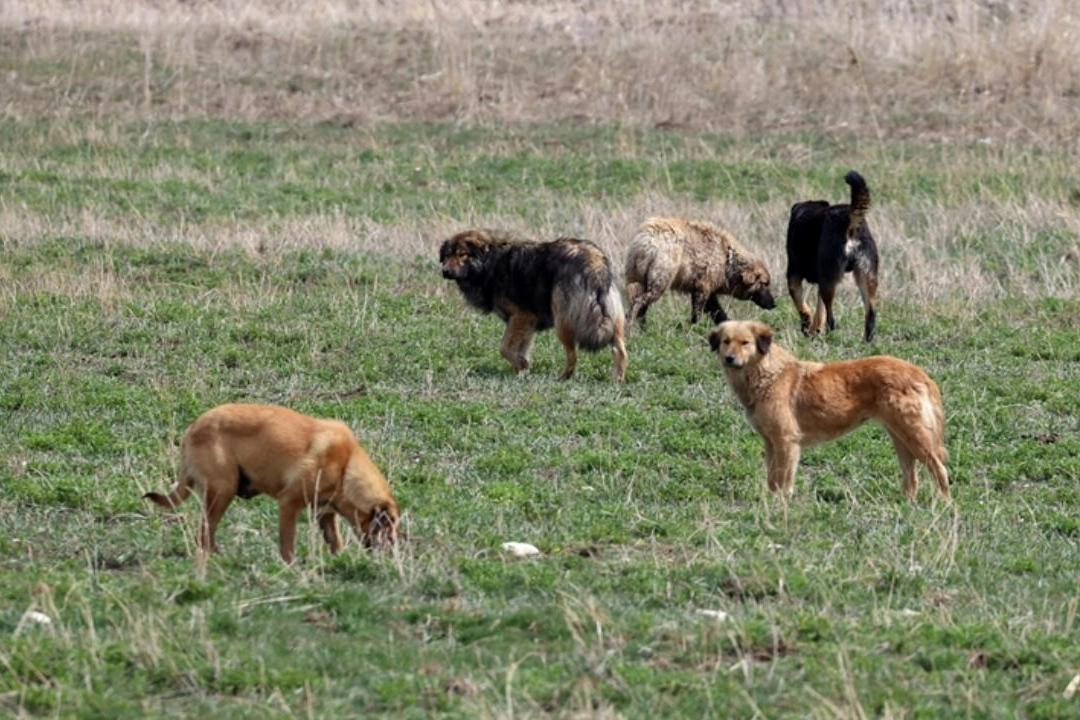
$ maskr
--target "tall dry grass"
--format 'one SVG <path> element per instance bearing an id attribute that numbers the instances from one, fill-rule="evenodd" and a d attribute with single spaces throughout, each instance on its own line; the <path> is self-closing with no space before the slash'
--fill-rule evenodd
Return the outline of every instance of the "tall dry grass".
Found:
<path id="1" fill-rule="evenodd" d="M 565 120 L 714 130 L 749 135 L 804 128 L 820 133 L 838 130 L 888 144 L 910 134 L 952 143 L 978 140 L 1004 148 L 1012 141 L 1053 149 L 1055 174 L 1080 150 L 1080 12 L 1069 0 L 886 0 L 877 3 L 836 0 L 629 0 L 617 3 L 552 1 L 444 0 L 180 1 L 151 0 L 7 0 L 0 13 L 0 118 L 90 121 L 55 124 L 56 137 L 108 141 L 118 121 L 202 117 L 367 123 L 375 121 L 544 122 Z M 967 246 L 966 240 L 1000 230 L 1020 257 L 1037 256 L 1040 230 L 1080 237 L 1080 226 L 1071 199 L 1030 197 L 1004 203 L 972 194 L 952 194 L 949 203 L 913 207 L 906 197 L 876 194 L 872 222 L 882 244 L 886 278 L 903 278 L 905 288 L 932 300 L 960 292 L 973 298 L 1032 293 L 1070 294 L 1077 281 L 1078 261 L 1062 262 L 1062 249 L 1048 248 L 1039 267 L 1018 273 L 987 268 L 984 246 Z M 61 234 L 97 238 L 104 242 L 180 242 L 210 248 L 242 246 L 264 255 L 296 245 L 330 245 L 407 256 L 430 256 L 439 238 L 471 222 L 520 226 L 520 217 L 405 217 L 390 228 L 363 218 L 303 217 L 267 222 L 160 225 L 151 220 L 114 221 L 90 207 L 70 216 L 0 206 L 0 236 L 21 239 Z M 715 219 L 764 253 L 777 274 L 782 270 L 784 225 L 790 200 L 739 206 L 718 202 L 691 202 L 656 187 L 618 208 L 536 196 L 539 218 L 526 231 L 539 238 L 571 233 L 594 239 L 619 259 L 634 228 L 648 214 L 669 212 Z M 753 142 L 730 151 L 753 159 Z M 791 144 L 792 164 L 803 164 L 798 143 Z M 833 199 L 843 200 L 846 190 L 838 180 Z"/>
<path id="2" fill-rule="evenodd" d="M 3 115 L 223 116 L 250 119 L 276 117 L 368 121 L 550 121 L 571 118 L 638 125 L 675 125 L 739 132 L 773 128 L 844 127 L 866 134 L 927 133 L 1076 140 L 1080 91 L 1080 10 L 1069 0 L 894 0 L 851 2 L 844 0 L 629 0 L 622 2 L 450 0 L 177 1 L 145 0 L 9 0 L 0 6 Z"/>

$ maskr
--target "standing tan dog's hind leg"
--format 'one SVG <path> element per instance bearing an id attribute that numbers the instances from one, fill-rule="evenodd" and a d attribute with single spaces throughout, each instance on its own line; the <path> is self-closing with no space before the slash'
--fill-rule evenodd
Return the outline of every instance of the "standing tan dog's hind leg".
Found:
<path id="1" fill-rule="evenodd" d="M 949 482 L 948 473 L 943 460 L 937 453 L 929 457 L 926 464 L 930 472 L 934 478 L 940 493 L 946 500 L 951 500 L 951 496 Z"/>
<path id="2" fill-rule="evenodd" d="M 904 423 L 890 423 L 885 426 L 894 441 L 903 471 L 904 467 L 899 448 L 901 443 L 909 455 L 925 465 L 934 478 L 940 493 L 946 500 L 951 499 L 947 471 L 944 465 L 944 460 L 940 455 L 945 451 L 938 432 L 921 424 L 917 419 Z M 917 479 L 910 482 L 911 492 L 908 499 L 914 499 L 917 488 Z M 905 493 L 908 494 L 909 480 L 905 475 Z"/>
<path id="3" fill-rule="evenodd" d="M 891 431 L 889 431 L 901 471 L 903 492 L 909 501 L 914 502 L 917 496 L 918 482 L 914 457 L 901 438 Z"/>

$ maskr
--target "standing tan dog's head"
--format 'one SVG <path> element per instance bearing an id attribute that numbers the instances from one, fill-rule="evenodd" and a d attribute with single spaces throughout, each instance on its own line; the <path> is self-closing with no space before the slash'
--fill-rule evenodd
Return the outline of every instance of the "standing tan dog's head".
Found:
<path id="1" fill-rule="evenodd" d="M 773 341 L 773 330 L 763 323 L 750 321 L 727 321 L 716 327 L 709 335 L 709 342 L 713 351 L 717 352 L 725 368 L 738 369 L 757 362 L 768 353 Z"/>

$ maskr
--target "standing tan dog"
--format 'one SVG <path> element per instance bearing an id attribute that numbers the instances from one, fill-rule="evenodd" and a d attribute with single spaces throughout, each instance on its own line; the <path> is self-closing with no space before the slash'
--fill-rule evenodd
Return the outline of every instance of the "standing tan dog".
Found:
<path id="1" fill-rule="evenodd" d="M 769 490 L 791 495 L 801 447 L 838 438 L 870 419 L 879 422 L 890 435 L 901 468 L 904 494 L 913 502 L 917 492 L 916 459 L 928 467 L 943 498 L 950 499 L 944 440 L 944 412 L 939 387 L 921 368 L 891 356 L 880 356 L 830 363 L 801 361 L 773 342 L 773 331 L 762 323 L 729 321 L 713 330 L 709 338 L 712 349 L 719 354 L 729 384 L 744 407 L 749 422 L 764 440 Z"/>
<path id="2" fill-rule="evenodd" d="M 205 412 L 186 430 L 181 447 L 182 458 L 176 487 L 168 496 L 151 492 L 143 497 L 170 510 L 184 501 L 195 487 L 201 492 L 203 512 L 198 544 L 201 552 L 214 552 L 216 526 L 235 496 L 248 499 L 264 493 L 279 501 L 279 541 L 281 558 L 288 564 L 294 560 L 297 519 L 302 509 L 308 507 L 317 515 L 323 537 L 334 554 L 343 547 L 336 516 L 342 515 L 365 545 L 376 548 L 386 547 L 396 542 L 399 511 L 386 480 L 345 423 L 306 416 L 283 407 L 251 404 L 225 404 Z"/>
<path id="3" fill-rule="evenodd" d="M 696 323 L 702 312 L 707 312 L 715 323 L 723 322 L 728 317 L 719 303 L 719 295 L 730 295 L 742 300 L 750 300 L 765 309 L 775 308 L 775 301 L 770 291 L 770 274 L 765 263 L 751 254 L 728 232 L 708 223 L 675 218 L 649 218 L 639 229 L 630 244 L 626 262 L 625 277 L 630 306 L 629 320 L 644 323 L 647 310 L 669 289 L 689 294 L 691 301 L 691 323 Z"/>

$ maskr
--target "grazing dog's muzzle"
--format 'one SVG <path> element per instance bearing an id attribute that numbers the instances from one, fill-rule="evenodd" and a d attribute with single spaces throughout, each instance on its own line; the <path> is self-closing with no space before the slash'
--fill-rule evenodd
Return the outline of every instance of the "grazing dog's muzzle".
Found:
<path id="1" fill-rule="evenodd" d="M 751 300 L 760 307 L 767 310 L 776 308 L 775 300 L 768 288 L 764 288 L 752 294 Z"/>

